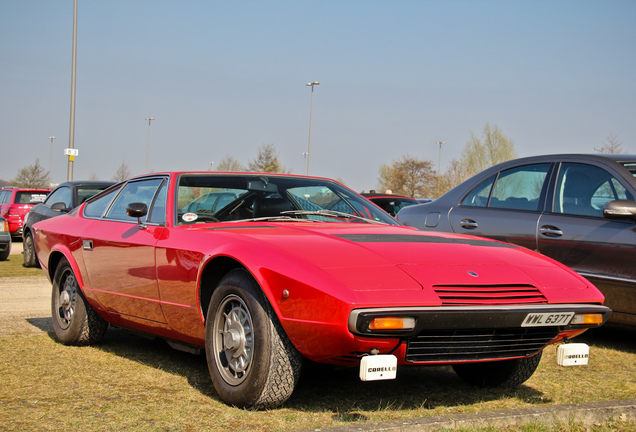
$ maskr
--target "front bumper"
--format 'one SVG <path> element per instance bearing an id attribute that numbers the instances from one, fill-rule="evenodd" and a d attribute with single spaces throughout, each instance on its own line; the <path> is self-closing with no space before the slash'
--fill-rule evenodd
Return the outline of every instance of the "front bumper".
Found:
<path id="1" fill-rule="evenodd" d="M 368 338 L 382 338 L 393 337 L 401 340 L 394 353 L 406 363 L 452 363 L 470 361 L 481 361 L 525 357 L 535 354 L 556 340 L 578 334 L 586 329 L 598 327 L 607 321 L 611 313 L 609 308 L 597 305 L 562 304 L 560 305 L 535 305 L 491 306 L 487 308 L 480 306 L 433 307 L 411 308 L 374 308 L 353 310 L 350 315 L 348 325 L 351 333 Z M 372 329 L 371 323 L 373 319 L 384 317 L 406 317 L 415 319 L 413 328 L 396 330 L 382 330 Z M 575 315 L 596 314 L 601 316 L 603 321 L 592 324 L 573 324 Z M 530 319 L 532 317 L 558 317 L 559 324 L 551 324 L 549 318 L 543 321 Z"/>

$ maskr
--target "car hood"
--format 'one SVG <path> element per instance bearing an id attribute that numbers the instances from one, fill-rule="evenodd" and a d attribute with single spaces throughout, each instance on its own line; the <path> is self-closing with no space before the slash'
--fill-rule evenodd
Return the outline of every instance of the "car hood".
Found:
<path id="1" fill-rule="evenodd" d="M 424 232 L 405 227 L 377 225 L 318 223 L 288 223 L 284 224 L 240 225 L 221 229 L 229 234 L 243 237 L 259 243 L 258 249 L 267 251 L 278 259 L 282 257 L 288 265 L 317 267 L 356 292 L 418 290 L 433 293 L 437 287 L 532 286 L 543 292 L 547 299 L 558 301 L 568 294 L 564 291 L 577 290 L 577 299 L 581 294 L 580 290 L 591 289 L 589 301 L 599 301 L 603 297 L 588 281 L 562 265 L 537 253 L 509 244 L 481 238 L 456 234 Z"/>

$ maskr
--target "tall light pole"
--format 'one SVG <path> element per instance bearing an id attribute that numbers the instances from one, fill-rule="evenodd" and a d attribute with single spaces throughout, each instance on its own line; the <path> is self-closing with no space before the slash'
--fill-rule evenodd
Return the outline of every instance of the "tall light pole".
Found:
<path id="1" fill-rule="evenodd" d="M 76 81 L 76 64 L 77 42 L 77 0 L 74 0 L 73 36 L 72 65 L 71 101 L 70 125 L 69 140 L 69 150 L 67 153 L 69 157 L 68 162 L 67 181 L 73 181 L 73 163 L 74 157 L 73 153 L 74 145 L 75 115 L 75 103 L 76 95 L 75 97 Z"/>
<path id="2" fill-rule="evenodd" d="M 150 172 L 149 171 L 149 156 L 150 136 L 150 129 L 151 121 L 154 120 L 154 117 L 147 117 L 149 118 L 144 119 L 148 121 L 148 129 L 147 148 L 146 168 L 146 173 Z"/>
<path id="3" fill-rule="evenodd" d="M 51 140 L 50 151 L 50 167 L 49 172 L 50 182 L 52 185 L 52 169 L 53 143 L 55 136 L 50 136 L 49 139 Z"/>
<path id="4" fill-rule="evenodd" d="M 307 86 L 311 86 L 311 97 L 310 108 L 309 131 L 309 137 L 308 144 L 306 174 L 309 175 L 310 169 L 311 146 L 311 140 L 312 122 L 313 102 L 313 98 L 314 86 L 320 84 L 319 82 L 315 81 L 305 85 Z"/>
<path id="5" fill-rule="evenodd" d="M 439 141 L 435 142 L 439 145 L 439 149 L 438 164 L 438 176 L 440 175 L 441 171 L 441 152 L 442 144 L 446 144 L 445 143 L 444 141 Z"/>

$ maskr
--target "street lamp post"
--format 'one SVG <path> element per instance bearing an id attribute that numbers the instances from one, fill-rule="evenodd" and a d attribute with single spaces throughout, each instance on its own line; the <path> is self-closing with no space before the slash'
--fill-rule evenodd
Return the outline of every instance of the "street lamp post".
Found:
<path id="1" fill-rule="evenodd" d="M 307 155 L 306 174 L 309 175 L 310 169 L 311 144 L 312 119 L 313 105 L 313 98 L 314 86 L 320 84 L 319 82 L 315 81 L 305 85 L 307 86 L 311 86 L 311 95 L 310 110 L 309 129 L 309 133 L 308 148 Z"/>
<path id="2" fill-rule="evenodd" d="M 444 141 L 439 141 L 435 142 L 439 145 L 439 149 L 438 164 L 438 176 L 440 175 L 441 171 L 441 154 L 442 144 L 446 144 L 445 143 Z"/>
<path id="3" fill-rule="evenodd" d="M 76 86 L 76 69 L 77 47 L 77 0 L 74 0 L 73 32 L 72 64 L 71 102 L 69 141 L 68 163 L 67 176 L 67 181 L 73 181 L 73 165 L 74 157 L 73 153 L 74 147 L 75 118 Z"/>
<path id="4" fill-rule="evenodd" d="M 49 139 L 51 140 L 50 151 L 50 165 L 49 174 L 50 182 L 52 185 L 52 167 L 53 149 L 53 142 L 55 138 L 55 136 L 50 136 Z"/>
<path id="5" fill-rule="evenodd" d="M 147 117 L 149 118 L 144 119 L 148 121 L 148 129 L 147 148 L 146 168 L 146 173 L 150 172 L 149 171 L 149 156 L 150 136 L 150 129 L 151 121 L 154 120 L 154 117 Z"/>

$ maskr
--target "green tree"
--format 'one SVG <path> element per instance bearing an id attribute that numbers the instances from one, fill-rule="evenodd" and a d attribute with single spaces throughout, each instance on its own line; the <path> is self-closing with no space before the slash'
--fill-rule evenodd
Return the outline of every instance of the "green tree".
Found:
<path id="1" fill-rule="evenodd" d="M 433 193 L 435 186 L 435 173 L 432 161 L 419 159 L 408 155 L 403 155 L 400 159 L 392 161 L 391 165 L 383 164 L 378 171 L 380 175 L 378 179 L 381 190 L 391 190 L 394 194 L 412 197 L 428 197 Z"/>
<path id="2" fill-rule="evenodd" d="M 117 182 L 125 180 L 131 177 L 132 175 L 131 171 L 127 164 L 123 161 L 121 165 L 118 168 L 115 174 L 112 179 L 112 180 Z"/>
<path id="3" fill-rule="evenodd" d="M 226 155 L 217 166 L 217 171 L 230 172 L 242 172 L 247 170 L 240 162 L 230 155 Z"/>
<path id="4" fill-rule="evenodd" d="M 459 160 L 453 160 L 447 173 L 439 176 L 439 180 L 440 187 L 438 191 L 438 196 L 478 173 L 496 164 L 516 158 L 517 156 L 513 141 L 502 133 L 498 126 L 486 123 L 481 138 L 471 131 L 471 138 L 467 143 L 463 150 Z"/>
<path id="5" fill-rule="evenodd" d="M 254 160 L 249 162 L 249 171 L 253 172 L 276 173 L 287 173 L 286 169 L 283 166 L 278 159 L 278 153 L 273 143 L 268 144 L 264 144 L 259 147 L 257 158 Z"/>
<path id="6" fill-rule="evenodd" d="M 40 165 L 39 160 L 37 158 L 34 164 L 19 169 L 16 178 L 11 183 L 17 187 L 26 188 L 46 188 L 50 186 L 50 172 Z"/>

